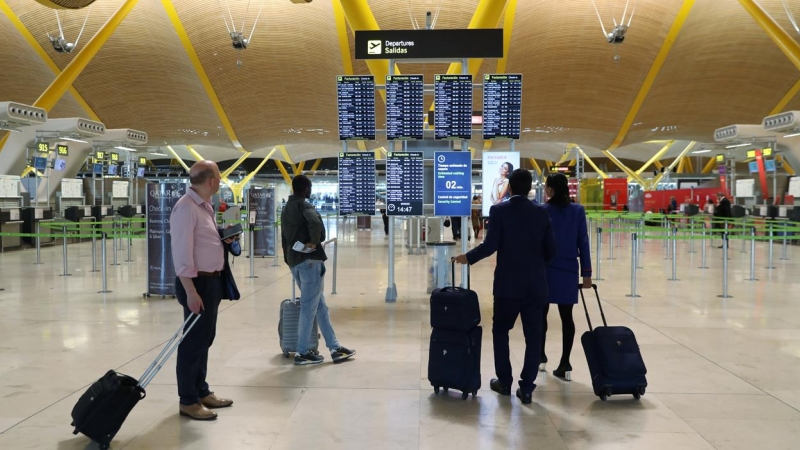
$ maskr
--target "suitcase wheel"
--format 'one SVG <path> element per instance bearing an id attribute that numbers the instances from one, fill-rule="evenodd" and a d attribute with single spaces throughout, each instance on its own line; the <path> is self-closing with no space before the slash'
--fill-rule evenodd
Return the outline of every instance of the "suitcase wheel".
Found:
<path id="1" fill-rule="evenodd" d="M 100 444 L 97 446 L 101 449 L 99 450 L 108 450 L 110 448 L 110 444 Z"/>
<path id="2" fill-rule="evenodd" d="M 602 401 L 606 401 L 608 397 L 606 397 L 608 396 L 604 393 L 599 396 L 599 397 L 601 400 Z"/>
<path id="3" fill-rule="evenodd" d="M 637 400 L 639 400 L 641 397 L 641 395 L 638 391 L 633 393 L 633 397 Z"/>
<path id="4" fill-rule="evenodd" d="M 440 390 L 440 387 L 438 386 L 434 386 L 434 391 L 435 395 L 438 395 Z"/>
<path id="5" fill-rule="evenodd" d="M 466 400 L 468 398 L 469 394 L 468 392 L 463 392 L 462 395 L 462 400 Z"/>
<path id="6" fill-rule="evenodd" d="M 477 395 L 478 390 L 477 392 L 477 390 L 472 392 L 472 393 L 474 399 Z"/>

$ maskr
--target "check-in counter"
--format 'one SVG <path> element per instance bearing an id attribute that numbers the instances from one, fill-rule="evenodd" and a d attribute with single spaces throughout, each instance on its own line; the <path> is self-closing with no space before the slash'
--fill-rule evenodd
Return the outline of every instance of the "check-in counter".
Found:
<path id="1" fill-rule="evenodd" d="M 21 209 L 21 219 L 23 220 L 22 229 L 22 233 L 37 233 L 37 226 L 42 222 L 52 222 L 53 218 L 53 210 L 46 207 L 25 207 Z M 26 237 L 22 240 L 27 244 L 32 246 L 36 244 L 36 238 L 32 237 Z M 49 237 L 42 237 L 39 244 L 49 244 L 53 242 L 53 238 Z M 42 234 L 50 234 L 50 228 L 40 226 L 38 232 Z"/>
<path id="2" fill-rule="evenodd" d="M 23 221 L 21 219 L 20 208 L 14 208 L 0 211 L 0 233 L 13 233 L 18 234 L 22 232 Z M 0 236 L 0 251 L 4 251 L 8 249 L 20 248 L 22 242 L 20 236 Z"/>
<path id="3" fill-rule="evenodd" d="M 113 207 L 106 205 L 102 205 L 100 206 L 92 206 L 91 209 L 92 216 L 95 220 L 99 222 L 99 221 L 108 220 L 108 218 L 113 217 L 114 213 Z"/>
<path id="4" fill-rule="evenodd" d="M 92 223 L 96 220 L 92 215 L 92 207 L 83 205 L 84 206 L 72 206 L 65 209 L 64 211 L 63 218 L 71 222 L 75 222 L 79 224 L 78 229 L 78 233 L 81 235 L 88 235 L 92 233 Z M 80 238 L 79 241 L 89 239 L 87 238 Z"/>

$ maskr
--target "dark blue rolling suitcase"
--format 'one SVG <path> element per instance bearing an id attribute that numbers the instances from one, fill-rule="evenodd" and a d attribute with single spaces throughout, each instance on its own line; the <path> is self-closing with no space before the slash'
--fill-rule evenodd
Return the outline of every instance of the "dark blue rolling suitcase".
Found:
<path id="1" fill-rule="evenodd" d="M 469 289 L 469 277 L 467 281 L 467 289 L 455 286 L 455 263 L 452 262 L 452 286 L 433 290 L 430 299 L 430 319 L 431 327 L 439 330 L 469 332 L 480 323 L 481 319 L 479 300 L 476 292 Z"/>
<path id="2" fill-rule="evenodd" d="M 605 402 L 610 395 L 631 394 L 638 400 L 645 392 L 647 386 L 646 375 L 647 371 L 637 342 L 634 333 L 629 328 L 620 326 L 608 326 L 603 311 L 596 285 L 593 285 L 603 321 L 603 326 L 592 329 L 591 321 L 581 285 L 579 289 L 589 328 L 581 337 L 581 342 L 588 362 L 594 393 Z"/>
<path id="3" fill-rule="evenodd" d="M 449 331 L 434 329 L 431 336 L 429 353 L 428 372 L 428 378 L 437 395 L 442 388 L 447 392 L 450 388 L 462 391 L 462 399 L 466 399 L 471 392 L 474 398 L 481 386 L 480 361 L 481 353 L 482 327 L 476 326 L 469 332 Z"/>

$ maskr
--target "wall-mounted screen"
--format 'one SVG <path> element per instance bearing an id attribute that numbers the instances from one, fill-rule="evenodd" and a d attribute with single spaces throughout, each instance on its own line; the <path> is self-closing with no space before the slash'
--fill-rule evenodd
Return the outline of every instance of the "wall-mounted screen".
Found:
<path id="1" fill-rule="evenodd" d="M 58 171 L 62 171 L 66 170 L 66 168 L 67 160 L 63 158 L 56 158 L 54 166 L 54 170 Z"/>
<path id="2" fill-rule="evenodd" d="M 93 168 L 92 173 L 98 175 L 102 175 L 103 171 L 103 164 L 101 163 L 95 163 L 93 166 Z"/>
<path id="3" fill-rule="evenodd" d="M 107 174 L 112 176 L 117 175 L 119 166 L 115 164 L 110 164 L 108 167 Z"/>
<path id="4" fill-rule="evenodd" d="M 144 177 L 145 169 L 144 167 L 138 167 L 136 176 L 139 178 L 143 178 Z"/>
<path id="5" fill-rule="evenodd" d="M 45 157 L 33 157 L 32 160 L 32 166 L 37 170 L 46 170 L 47 166 L 47 158 Z"/>

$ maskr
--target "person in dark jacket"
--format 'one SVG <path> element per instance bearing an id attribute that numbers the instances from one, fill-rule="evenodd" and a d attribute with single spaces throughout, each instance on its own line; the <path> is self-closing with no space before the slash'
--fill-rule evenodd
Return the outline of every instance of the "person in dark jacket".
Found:
<path id="1" fill-rule="evenodd" d="M 713 228 L 724 230 L 727 229 L 727 220 L 732 218 L 732 210 L 730 201 L 726 198 L 724 193 L 720 192 L 717 195 L 717 203 L 714 214 L 715 222 Z M 722 244 L 717 248 L 723 248 Z M 719 237 L 722 237 L 721 233 Z"/>
<path id="2" fill-rule="evenodd" d="M 294 195 L 290 196 L 282 212 L 281 218 L 282 230 L 282 245 L 285 261 L 291 269 L 294 280 L 301 291 L 300 300 L 301 307 L 295 361 L 295 365 L 319 364 L 325 359 L 308 348 L 313 322 L 315 318 L 335 363 L 352 357 L 356 352 L 340 345 L 335 334 L 322 290 L 325 271 L 324 261 L 328 259 L 321 244 L 325 238 L 325 228 L 320 216 L 312 204 L 306 201 L 311 195 L 312 184 L 309 178 L 303 175 L 296 175 L 292 181 Z M 296 243 L 300 244 L 303 248 L 293 249 Z"/>
<path id="3" fill-rule="evenodd" d="M 546 276 L 546 264 L 556 256 L 556 245 L 549 216 L 544 208 L 529 201 L 527 197 L 532 185 L 532 175 L 526 170 L 517 169 L 511 175 L 509 181 L 511 196 L 509 200 L 490 207 L 491 229 L 486 233 L 484 242 L 467 253 L 456 256 L 454 260 L 462 264 L 473 264 L 497 252 L 497 261 L 494 276 L 493 347 L 495 355 L 495 367 L 497 378 L 490 381 L 490 389 L 502 395 L 510 395 L 513 378 L 509 347 L 509 332 L 515 324 L 517 317 L 521 316 L 526 345 L 524 365 L 516 394 L 525 405 L 531 403 L 541 350 L 542 326 L 542 310 L 547 303 L 548 287 Z"/>
<path id="4" fill-rule="evenodd" d="M 570 202 L 567 177 L 560 173 L 553 173 L 546 179 L 545 192 L 549 199 L 545 206 L 550 217 L 556 240 L 558 252 L 547 268 L 547 282 L 549 290 L 548 304 L 543 308 L 543 331 L 540 370 L 545 371 L 545 364 L 548 360 L 545 353 L 545 343 L 547 328 L 547 315 L 549 311 L 549 304 L 557 304 L 562 324 L 562 353 L 559 365 L 553 372 L 554 376 L 569 381 L 571 377 L 570 357 L 575 335 L 575 326 L 573 318 L 573 307 L 578 301 L 578 277 L 579 273 L 578 260 L 580 260 L 580 274 L 584 288 L 591 288 L 592 284 L 591 276 L 592 272 L 589 240 L 587 231 L 586 216 L 583 206 Z"/>

